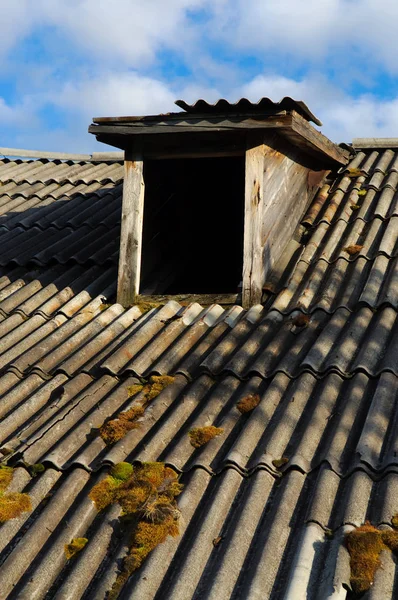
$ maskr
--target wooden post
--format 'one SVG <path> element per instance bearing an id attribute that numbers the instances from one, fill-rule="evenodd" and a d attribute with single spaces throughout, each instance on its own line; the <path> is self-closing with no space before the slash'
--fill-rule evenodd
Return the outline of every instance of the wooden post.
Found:
<path id="1" fill-rule="evenodd" d="M 243 307 L 247 308 L 261 302 L 262 292 L 262 285 L 264 281 L 263 272 L 264 268 L 262 252 L 261 233 L 263 215 L 264 195 L 263 181 L 264 177 L 264 165 L 265 147 L 257 133 L 253 135 L 248 134 L 248 140 L 245 163 L 245 199 L 244 222 L 244 245 L 242 303 Z"/>
<path id="2" fill-rule="evenodd" d="M 134 149 L 134 152 L 125 150 L 122 212 L 121 225 L 121 237 L 118 276 L 117 302 L 124 306 L 131 306 L 139 292 L 141 263 L 143 218 L 144 206 L 144 196 L 145 188 L 143 176 L 143 160 L 142 153 Z"/>

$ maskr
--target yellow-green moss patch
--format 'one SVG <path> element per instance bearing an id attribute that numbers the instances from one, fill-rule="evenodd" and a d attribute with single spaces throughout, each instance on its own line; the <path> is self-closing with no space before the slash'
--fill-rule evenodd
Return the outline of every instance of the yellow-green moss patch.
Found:
<path id="1" fill-rule="evenodd" d="M 194 428 L 188 432 L 190 439 L 191 445 L 195 448 L 199 448 L 206 444 L 217 436 L 221 435 L 224 431 L 223 428 L 219 428 L 214 426 L 206 426 Z"/>
<path id="2" fill-rule="evenodd" d="M 168 536 L 175 536 L 179 534 L 179 528 L 178 523 L 180 514 L 176 502 L 176 497 L 182 492 L 182 486 L 178 480 L 178 474 L 172 469 L 161 463 L 145 463 L 135 466 L 124 463 L 120 463 L 112 468 L 110 475 L 96 485 L 89 494 L 97 509 L 101 510 L 111 504 L 117 503 L 121 506 L 123 523 L 131 527 L 131 543 L 128 551 L 116 580 L 108 595 L 108 600 L 115 600 L 118 596 L 121 589 L 132 573 L 139 568 L 146 557 L 155 547 L 166 540 Z"/>
<path id="3" fill-rule="evenodd" d="M 31 501 L 29 495 L 25 493 L 13 492 L 6 493 L 6 491 L 13 478 L 13 468 L 6 466 L 0 466 L 0 523 L 4 522 L 17 517 L 24 512 L 32 510 Z"/>
<path id="4" fill-rule="evenodd" d="M 150 401 L 157 397 L 164 389 L 170 385 L 175 381 L 175 377 L 171 376 L 163 375 L 158 376 L 151 376 L 148 383 L 144 387 L 144 394 L 146 402 Z"/>
<path id="5" fill-rule="evenodd" d="M 277 469 L 281 468 L 283 466 L 289 462 L 289 459 L 286 457 L 282 457 L 279 459 L 274 459 L 272 462 L 273 466 Z"/>
<path id="6" fill-rule="evenodd" d="M 127 387 L 128 395 L 129 398 L 134 396 L 140 392 L 141 392 L 144 386 L 143 384 L 135 384 L 131 386 L 129 386 Z"/>
<path id="7" fill-rule="evenodd" d="M 360 169 L 356 168 L 350 168 L 343 174 L 346 176 L 352 178 L 363 176 L 363 172 Z"/>
<path id="8" fill-rule="evenodd" d="M 74 538 L 70 543 L 65 545 L 64 548 L 65 553 L 67 560 L 69 560 L 74 557 L 85 547 L 88 542 L 87 538 L 80 537 L 78 538 Z"/>
<path id="9" fill-rule="evenodd" d="M 124 437 L 130 431 L 138 427 L 139 425 L 137 421 L 144 413 L 145 409 L 142 405 L 136 405 L 126 411 L 119 413 L 115 420 L 113 419 L 104 424 L 100 429 L 100 433 L 101 437 L 108 446 L 115 443 Z"/>
<path id="10" fill-rule="evenodd" d="M 388 549 L 396 553 L 398 549 L 398 532 L 393 530 L 380 530 L 366 522 L 365 524 L 348 533 L 345 538 L 346 546 L 350 555 L 350 564 L 351 574 L 350 581 L 352 589 L 355 594 L 361 594 L 369 590 L 373 583 L 376 571 L 381 566 L 380 555 L 382 550 Z"/>
<path id="11" fill-rule="evenodd" d="M 3 465 L 1 466 L 0 467 L 0 492 L 2 492 L 7 489 L 8 485 L 11 483 L 13 476 L 13 468 Z"/>
<path id="12" fill-rule="evenodd" d="M 126 481 L 132 476 L 134 468 L 133 465 L 127 462 L 122 462 L 114 465 L 111 470 L 110 473 L 113 478 L 122 481 Z"/>
<path id="13" fill-rule="evenodd" d="M 135 304 L 139 309 L 140 310 L 142 315 L 146 313 L 155 308 L 162 306 L 162 304 L 161 303 L 153 302 L 148 302 L 142 301 L 144 302 L 139 302 Z"/>
<path id="14" fill-rule="evenodd" d="M 107 445 L 112 445 L 124 437 L 130 431 L 139 427 L 139 418 L 144 414 L 147 404 L 155 398 L 169 385 L 174 382 L 175 378 L 170 376 L 151 376 L 148 383 L 144 384 L 135 384 L 127 388 L 128 397 L 131 397 L 143 391 L 143 396 L 140 403 L 136 404 L 129 409 L 118 414 L 115 419 L 112 419 L 100 427 L 100 436 Z"/>
<path id="15" fill-rule="evenodd" d="M 45 468 L 43 464 L 39 463 L 34 463 L 36 464 L 25 464 L 25 465 L 29 472 L 32 477 L 36 477 L 37 476 L 45 471 Z"/>
<path id="16" fill-rule="evenodd" d="M 237 409 L 243 414 L 250 412 L 256 408 L 260 402 L 260 396 L 257 394 L 251 394 L 241 399 L 236 405 Z"/>
<path id="17" fill-rule="evenodd" d="M 32 510 L 31 500 L 28 494 L 15 492 L 11 492 L 6 494 L 0 492 L 0 523 L 2 523 L 9 520 L 20 516 L 23 512 L 27 512 Z"/>

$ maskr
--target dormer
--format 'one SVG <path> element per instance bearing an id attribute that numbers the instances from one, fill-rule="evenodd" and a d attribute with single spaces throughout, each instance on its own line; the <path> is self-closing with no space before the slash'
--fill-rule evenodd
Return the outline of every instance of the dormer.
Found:
<path id="1" fill-rule="evenodd" d="M 96 135 L 97 140 L 125 150 L 124 179 L 117 301 L 125 306 L 133 304 L 140 297 L 166 298 L 195 296 L 198 301 L 238 302 L 248 307 L 261 302 L 264 284 L 290 240 L 300 220 L 328 172 L 348 163 L 348 153 L 321 134 L 310 123 L 321 124 L 304 103 L 285 98 L 277 104 L 264 97 L 256 105 L 245 99 L 233 104 L 221 99 L 212 106 L 202 99 L 192 105 L 176 101 L 182 112 L 140 117 L 106 117 L 94 119 L 88 131 Z"/>

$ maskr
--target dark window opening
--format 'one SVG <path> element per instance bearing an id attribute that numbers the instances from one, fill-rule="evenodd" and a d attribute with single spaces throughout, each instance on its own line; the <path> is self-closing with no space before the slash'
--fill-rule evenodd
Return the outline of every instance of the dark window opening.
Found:
<path id="1" fill-rule="evenodd" d="M 144 162 L 145 191 L 140 294 L 190 294 L 237 293 L 242 279 L 244 218 L 244 192 L 245 158 L 239 157 L 187 159 L 148 160 Z"/>

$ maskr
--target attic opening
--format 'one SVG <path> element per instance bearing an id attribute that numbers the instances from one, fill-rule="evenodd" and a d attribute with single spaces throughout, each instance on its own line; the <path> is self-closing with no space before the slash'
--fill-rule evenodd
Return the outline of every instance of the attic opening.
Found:
<path id="1" fill-rule="evenodd" d="M 139 294 L 192 294 L 237 293 L 242 279 L 243 258 L 245 172 L 245 155 L 241 156 L 144 160 L 144 175 L 145 189 L 140 286 Z"/>

